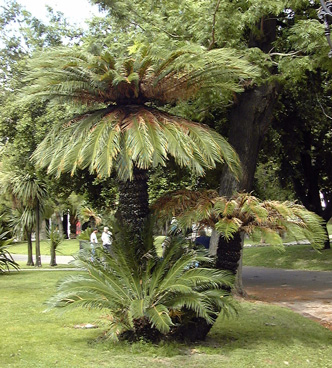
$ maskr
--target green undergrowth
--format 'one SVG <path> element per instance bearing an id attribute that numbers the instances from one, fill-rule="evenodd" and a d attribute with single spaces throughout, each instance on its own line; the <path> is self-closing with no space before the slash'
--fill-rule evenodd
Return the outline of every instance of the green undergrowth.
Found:
<path id="1" fill-rule="evenodd" d="M 239 302 L 239 317 L 226 320 L 218 319 L 205 342 L 187 345 L 173 342 L 156 345 L 142 341 L 134 344 L 122 343 L 113 343 L 102 338 L 106 319 L 99 316 L 106 316 L 106 311 L 73 310 L 63 313 L 50 312 L 44 313 L 44 303 L 54 292 L 57 281 L 72 271 L 44 272 L 33 272 L 24 271 L 17 273 L 12 272 L 0 277 L 0 319 L 2 335 L 0 341 L 0 367 L 59 367 L 66 368 L 103 367 L 114 368 L 146 367 L 157 368 L 166 367 L 221 368 L 232 367 L 236 368 L 297 367 L 327 368 L 332 367 L 332 332 L 314 322 L 283 308 L 257 303 Z M 89 323 L 99 328 L 87 329 L 77 328 Z"/>
<path id="2" fill-rule="evenodd" d="M 244 248 L 243 265 L 248 266 L 289 269 L 307 270 L 326 271 L 332 271 L 332 249 L 326 250 L 315 250 L 309 245 L 296 245 L 294 246 L 286 246 L 283 251 L 268 246 L 264 247 L 258 247 Z"/>

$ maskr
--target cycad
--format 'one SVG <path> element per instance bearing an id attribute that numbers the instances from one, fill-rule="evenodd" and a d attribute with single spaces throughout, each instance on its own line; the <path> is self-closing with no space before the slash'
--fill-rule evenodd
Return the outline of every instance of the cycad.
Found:
<path id="1" fill-rule="evenodd" d="M 8 247 L 11 243 L 13 239 L 8 239 L 7 236 L 8 232 L 4 232 L 2 228 L 0 226 L 0 274 L 10 270 L 10 266 L 11 267 L 17 270 L 19 269 L 19 265 L 15 262 L 9 251 L 7 249 Z"/>
<path id="2" fill-rule="evenodd" d="M 180 224 L 184 227 L 191 227 L 192 224 L 196 223 L 209 226 L 216 229 L 222 236 L 228 240 L 236 233 L 240 231 L 252 236 L 257 239 L 266 241 L 267 243 L 278 246 L 283 244 L 281 235 L 286 232 L 296 238 L 306 238 L 315 246 L 319 248 L 323 244 L 325 235 L 322 226 L 321 228 L 322 219 L 314 213 L 307 210 L 304 206 L 288 201 L 283 202 L 273 201 L 262 201 L 248 193 L 237 193 L 230 199 L 225 197 L 219 196 L 217 192 L 213 190 L 192 191 L 188 190 L 180 190 L 182 191 L 173 192 L 160 198 L 153 206 L 159 217 L 166 219 L 171 218 L 175 216 Z"/>
<path id="3" fill-rule="evenodd" d="M 211 262 L 210 258 L 191 250 L 183 248 L 183 241 L 169 239 L 163 258 L 157 257 L 155 251 L 146 254 L 147 263 L 145 268 L 141 267 L 142 260 L 138 260 L 133 248 L 126 243 L 114 242 L 112 255 L 101 250 L 97 251 L 97 257 L 92 261 L 88 253 L 82 252 L 77 255 L 74 265 L 87 272 L 70 276 L 59 284 L 56 295 L 47 303 L 51 307 L 79 307 L 98 308 L 108 312 L 111 323 L 109 334 L 111 338 L 116 339 L 120 337 L 158 339 L 171 333 L 175 334 L 182 317 L 190 311 L 211 325 L 220 311 L 227 315 L 234 311 L 234 306 L 226 291 L 220 288 L 224 285 L 229 286 L 232 282 L 232 277 L 226 273 L 212 268 L 194 267 L 200 262 Z"/>
<path id="4" fill-rule="evenodd" d="M 77 168 L 87 168 L 101 177 L 108 177 L 114 169 L 120 180 L 120 195 L 119 212 L 124 222 L 132 228 L 134 234 L 139 234 L 148 214 L 147 175 L 146 170 L 160 165 L 165 166 L 169 156 L 173 156 L 176 162 L 181 166 L 187 166 L 201 176 L 206 169 L 214 168 L 217 162 L 225 162 L 235 174 L 239 175 L 239 161 L 237 155 L 224 138 L 206 126 L 169 114 L 155 107 L 193 98 L 202 91 L 213 90 L 220 95 L 241 89 L 240 81 L 257 75 L 256 71 L 246 61 L 227 49 L 207 51 L 201 48 L 190 47 L 173 52 L 162 50 L 155 52 L 143 46 L 136 54 L 116 59 L 107 51 L 91 53 L 85 49 L 77 48 L 52 50 L 32 59 L 28 76 L 30 86 L 24 91 L 29 99 L 41 98 L 55 100 L 60 103 L 71 103 L 86 107 L 86 112 L 54 127 L 39 146 L 34 154 L 34 158 L 38 165 L 47 168 L 49 173 L 59 175 L 65 171 L 74 173 Z"/>
<path id="5" fill-rule="evenodd" d="M 223 242 L 224 248 L 230 254 L 218 254 L 218 266 L 236 273 L 238 260 L 240 256 L 241 246 L 240 233 L 246 233 L 258 241 L 263 240 L 267 243 L 279 247 L 283 245 L 282 236 L 285 233 L 300 239 L 307 238 L 313 246 L 319 248 L 323 247 L 325 236 L 321 218 L 301 205 L 292 202 L 262 201 L 248 193 L 237 193 L 231 198 L 219 196 L 217 192 L 212 190 L 193 191 L 183 190 L 168 194 L 159 199 L 153 206 L 159 217 L 165 220 L 175 216 L 180 224 L 187 229 L 195 223 L 209 226 L 217 230 L 221 236 L 219 242 Z"/>

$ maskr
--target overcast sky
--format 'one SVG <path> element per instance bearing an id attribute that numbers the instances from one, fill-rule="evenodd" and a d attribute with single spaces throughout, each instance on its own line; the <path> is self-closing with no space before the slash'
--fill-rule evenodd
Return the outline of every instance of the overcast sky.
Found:
<path id="1" fill-rule="evenodd" d="M 88 0 L 17 0 L 22 5 L 36 17 L 45 21 L 46 11 L 45 5 L 50 5 L 55 11 L 59 11 L 63 12 L 66 18 L 72 23 L 78 23 L 82 25 L 84 24 L 84 20 L 89 18 L 93 15 L 98 15 L 98 6 L 90 4 Z M 0 0 L 0 6 L 5 4 L 4 0 Z"/>

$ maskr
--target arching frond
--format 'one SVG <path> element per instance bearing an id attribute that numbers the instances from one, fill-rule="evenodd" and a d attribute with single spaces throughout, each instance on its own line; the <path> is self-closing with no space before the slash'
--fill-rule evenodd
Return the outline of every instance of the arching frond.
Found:
<path id="1" fill-rule="evenodd" d="M 212 323 L 216 317 L 221 303 L 218 299 L 225 298 L 225 304 L 228 297 L 220 286 L 232 284 L 233 280 L 226 272 L 193 266 L 200 260 L 205 258 L 196 252 L 187 250 L 181 241 L 169 241 L 170 248 L 166 250 L 164 259 L 150 256 L 145 268 L 141 266 L 134 251 L 125 243 L 118 243 L 114 241 L 112 254 L 97 249 L 93 261 L 90 252 L 82 251 L 75 258 L 74 265 L 84 271 L 82 274 L 71 275 L 59 283 L 56 294 L 47 302 L 50 308 L 62 308 L 83 307 L 104 309 L 110 314 L 112 321 L 112 330 L 111 335 L 115 338 L 114 331 L 120 333 L 128 329 L 137 334 L 141 324 L 147 325 L 163 334 L 167 334 L 171 329 L 175 328 L 173 317 L 174 311 L 180 311 L 184 308 L 205 319 L 208 323 Z M 214 294 L 208 294 L 207 290 L 214 290 Z"/>
<path id="2" fill-rule="evenodd" d="M 67 171 L 74 173 L 76 169 L 89 167 L 91 172 L 95 172 L 102 177 L 110 176 L 112 170 L 116 170 L 120 178 L 124 180 L 131 178 L 133 164 L 142 169 L 154 168 L 160 165 L 165 166 L 169 156 L 173 156 L 176 162 L 181 166 L 185 166 L 190 168 L 199 175 L 203 175 L 206 169 L 213 169 L 217 162 L 226 162 L 235 175 L 239 176 L 240 163 L 236 154 L 225 139 L 205 126 L 144 106 L 122 106 L 103 109 L 87 114 L 75 119 L 68 123 L 58 125 L 49 133 L 33 154 L 33 158 L 39 166 L 48 168 L 49 173 L 58 175 Z"/>
<path id="3" fill-rule="evenodd" d="M 307 210 L 303 206 L 287 201 L 283 202 L 273 201 L 261 201 L 257 198 L 247 193 L 237 193 L 232 198 L 220 197 L 216 191 L 195 191 L 183 190 L 168 194 L 157 200 L 153 207 L 160 218 L 166 220 L 175 216 L 181 226 L 189 228 L 195 223 L 212 226 L 223 236 L 227 239 L 232 238 L 235 233 L 241 232 L 258 237 L 259 240 L 264 239 L 268 244 L 277 245 L 282 245 L 281 233 L 282 235 L 285 231 L 296 238 L 305 238 L 309 240 L 314 247 L 322 247 L 326 236 L 322 224 L 322 219 L 314 213 Z"/>
<path id="4" fill-rule="evenodd" d="M 195 47 L 188 47 L 172 52 L 145 47 L 135 54 L 116 60 L 107 52 L 92 54 L 86 50 L 78 47 L 71 48 L 58 48 L 42 53 L 31 59 L 27 79 L 29 86 L 24 89 L 24 98 L 29 99 L 45 98 L 59 103 L 88 105 L 87 113 L 77 117 L 68 122 L 54 127 L 40 145 L 33 156 L 39 166 L 47 168 L 49 173 L 59 175 L 65 171 L 73 174 L 77 168 L 88 168 L 102 178 L 111 175 L 112 170 L 116 170 L 122 180 L 131 179 L 133 164 L 142 169 L 154 168 L 160 165 L 164 166 L 171 155 L 179 165 L 188 167 L 199 175 L 203 175 L 206 169 L 213 169 L 218 162 L 225 162 L 237 178 L 240 174 L 240 164 L 236 153 L 224 138 L 206 126 L 201 125 L 150 107 L 151 103 L 166 104 L 188 99 L 206 91 L 217 91 L 218 95 L 239 90 L 241 80 L 257 76 L 257 72 L 246 60 L 228 49 L 222 49 L 209 51 Z"/>

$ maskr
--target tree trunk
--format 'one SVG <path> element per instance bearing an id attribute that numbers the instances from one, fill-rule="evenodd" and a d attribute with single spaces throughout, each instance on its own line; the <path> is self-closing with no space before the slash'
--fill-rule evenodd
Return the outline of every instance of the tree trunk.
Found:
<path id="1" fill-rule="evenodd" d="M 277 100 L 279 86 L 277 84 L 269 83 L 247 91 L 240 95 L 237 103 L 232 109 L 229 116 L 229 142 L 238 153 L 242 166 L 243 173 L 240 181 L 237 181 L 227 167 L 222 173 L 219 190 L 220 195 L 231 197 L 236 191 L 251 191 L 260 147 L 263 138 L 273 119 L 273 110 Z M 217 236 L 213 235 L 212 249 L 217 249 L 217 266 L 222 269 L 230 270 L 235 275 L 240 263 L 243 245 L 243 237 L 238 233 L 228 242 L 220 236 L 216 247 Z M 242 286 L 242 281 L 239 277 L 235 287 L 240 294 L 244 292 Z"/>
<path id="2" fill-rule="evenodd" d="M 61 215 L 59 211 L 56 211 L 55 215 L 56 219 L 56 221 L 58 228 L 59 232 L 62 234 L 64 230 L 63 229 L 63 224 L 61 219 Z"/>
<path id="3" fill-rule="evenodd" d="M 119 221 L 126 229 L 127 235 L 135 249 L 136 255 L 144 255 L 150 248 L 152 244 L 152 234 L 147 234 L 149 212 L 148 191 L 148 183 L 147 185 L 148 178 L 147 171 L 134 167 L 132 180 L 122 181 L 119 182 L 119 201 L 118 210 L 116 216 Z"/>
<path id="4" fill-rule="evenodd" d="M 35 263 L 37 267 L 41 267 L 42 266 L 41 262 L 40 245 L 40 211 L 39 200 L 37 200 L 36 209 L 36 261 Z"/>
<path id="5" fill-rule="evenodd" d="M 68 212 L 63 212 L 63 218 L 62 222 L 63 232 L 64 239 L 68 239 L 68 232 L 69 234 L 68 227 Z"/>
<path id="6" fill-rule="evenodd" d="M 27 265 L 30 266 L 34 266 L 33 257 L 32 245 L 31 232 L 26 229 L 26 233 L 28 246 L 28 256 Z"/>
<path id="7" fill-rule="evenodd" d="M 51 248 L 50 255 L 51 255 L 50 266 L 57 266 L 56 259 L 56 250 L 53 244 L 51 244 Z"/>
<path id="8" fill-rule="evenodd" d="M 326 234 L 326 239 L 324 243 L 324 248 L 325 250 L 330 249 L 331 249 L 331 245 L 330 242 L 329 235 L 327 227 L 327 222 L 323 222 L 325 223 L 321 226 L 323 226 Z"/>

